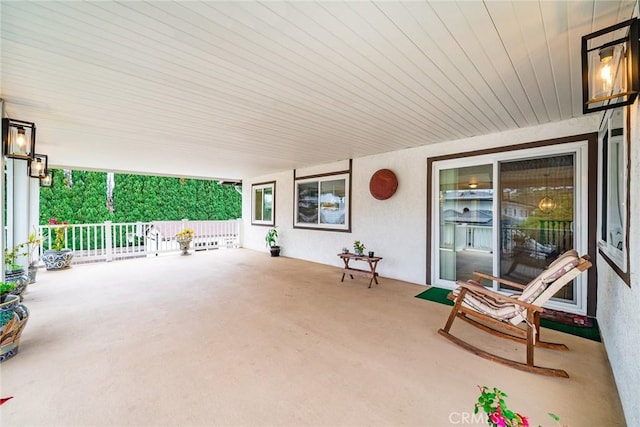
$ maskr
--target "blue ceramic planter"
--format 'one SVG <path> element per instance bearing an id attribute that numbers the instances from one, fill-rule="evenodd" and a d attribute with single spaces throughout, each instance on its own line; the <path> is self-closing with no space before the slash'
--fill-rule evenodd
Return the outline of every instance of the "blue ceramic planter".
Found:
<path id="1" fill-rule="evenodd" d="M 42 260 L 47 270 L 58 270 L 68 268 L 73 258 L 73 252 L 69 249 L 64 249 L 60 250 L 46 250 L 42 256 Z"/>
<path id="2" fill-rule="evenodd" d="M 16 355 L 18 350 L 21 333 L 26 325 L 28 319 L 29 313 L 26 307 L 20 303 L 20 299 L 18 295 L 8 295 L 4 297 L 0 303 L 0 362 L 8 359 Z"/>

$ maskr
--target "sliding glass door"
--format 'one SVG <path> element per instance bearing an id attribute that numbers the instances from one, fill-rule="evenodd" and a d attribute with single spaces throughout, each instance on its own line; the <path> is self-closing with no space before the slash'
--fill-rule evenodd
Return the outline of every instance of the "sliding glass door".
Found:
<path id="1" fill-rule="evenodd" d="M 574 237 L 575 173 L 575 154 L 558 155 L 512 161 L 499 162 L 500 210 L 500 249 L 499 276 L 520 283 L 527 283 L 537 276 L 554 260 L 562 253 L 575 247 Z M 574 302 L 573 286 L 566 286 L 555 297 Z"/>
<path id="2" fill-rule="evenodd" d="M 432 203 L 434 213 L 432 259 L 432 284 L 453 289 L 456 280 L 467 280 L 473 277 L 473 271 L 481 271 L 519 283 L 526 284 L 538 275 L 563 252 L 575 248 L 581 253 L 586 253 L 586 185 L 582 185 L 586 171 L 586 144 L 575 143 L 560 147 L 549 147 L 434 162 L 434 196 Z M 586 293 L 580 283 L 587 278 L 582 277 L 556 294 L 549 305 L 570 311 L 583 312 L 586 308 Z M 494 283 L 483 283 L 500 292 L 511 293 L 515 290 Z"/>
<path id="3" fill-rule="evenodd" d="M 492 271 L 493 259 L 492 254 L 494 245 L 493 230 L 494 219 L 493 210 L 494 199 L 493 180 L 493 164 L 464 167 L 440 170 L 439 183 L 439 212 L 440 234 L 439 244 L 440 262 L 439 277 L 444 280 L 453 281 L 461 277 L 469 277 L 474 270 L 481 269 L 485 271 Z"/>

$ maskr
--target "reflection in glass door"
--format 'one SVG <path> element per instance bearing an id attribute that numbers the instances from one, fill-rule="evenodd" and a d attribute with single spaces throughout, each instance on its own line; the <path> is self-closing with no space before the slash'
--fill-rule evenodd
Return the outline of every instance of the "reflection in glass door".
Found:
<path id="1" fill-rule="evenodd" d="M 473 270 L 491 272 L 493 268 L 493 164 L 445 169 L 439 171 L 439 279 L 449 281 L 472 279 Z"/>
<path id="2" fill-rule="evenodd" d="M 546 267 L 562 253 L 575 247 L 574 235 L 575 163 L 575 154 L 567 154 L 554 156 L 502 162 L 499 163 L 500 213 L 500 247 L 499 276 L 520 283 L 526 284 L 541 273 Z M 555 297 L 562 300 L 575 301 L 574 286 L 565 286 Z M 500 287 L 504 290 L 513 290 L 514 288 Z"/>

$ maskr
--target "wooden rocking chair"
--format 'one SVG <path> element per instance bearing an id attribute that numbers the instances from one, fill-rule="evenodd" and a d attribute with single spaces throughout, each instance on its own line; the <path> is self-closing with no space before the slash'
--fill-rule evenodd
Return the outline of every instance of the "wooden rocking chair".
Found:
<path id="1" fill-rule="evenodd" d="M 565 370 L 534 366 L 534 346 L 562 350 L 568 350 L 566 345 L 540 341 L 540 316 L 543 304 L 547 301 L 558 291 L 592 265 L 587 254 L 580 258 L 575 250 L 570 250 L 551 263 L 547 269 L 525 286 L 514 282 L 489 275 L 475 272 L 476 279 L 465 282 L 457 281 L 459 287 L 448 295 L 455 303 L 443 329 L 439 329 L 438 333 L 463 348 L 481 357 L 521 370 L 538 374 L 568 378 L 569 376 Z M 526 364 L 495 355 L 472 345 L 449 333 L 452 323 L 457 317 L 489 333 L 521 343 L 526 343 Z M 486 288 L 480 284 L 482 279 L 495 281 L 511 287 L 521 289 L 521 293 L 506 296 Z"/>

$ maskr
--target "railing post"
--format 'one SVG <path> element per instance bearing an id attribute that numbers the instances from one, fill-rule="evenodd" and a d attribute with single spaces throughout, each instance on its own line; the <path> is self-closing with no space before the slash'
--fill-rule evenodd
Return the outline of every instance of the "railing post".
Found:
<path id="1" fill-rule="evenodd" d="M 105 221 L 104 226 L 105 233 L 106 251 L 106 261 L 110 263 L 113 259 L 113 253 L 112 230 L 112 221 Z"/>

